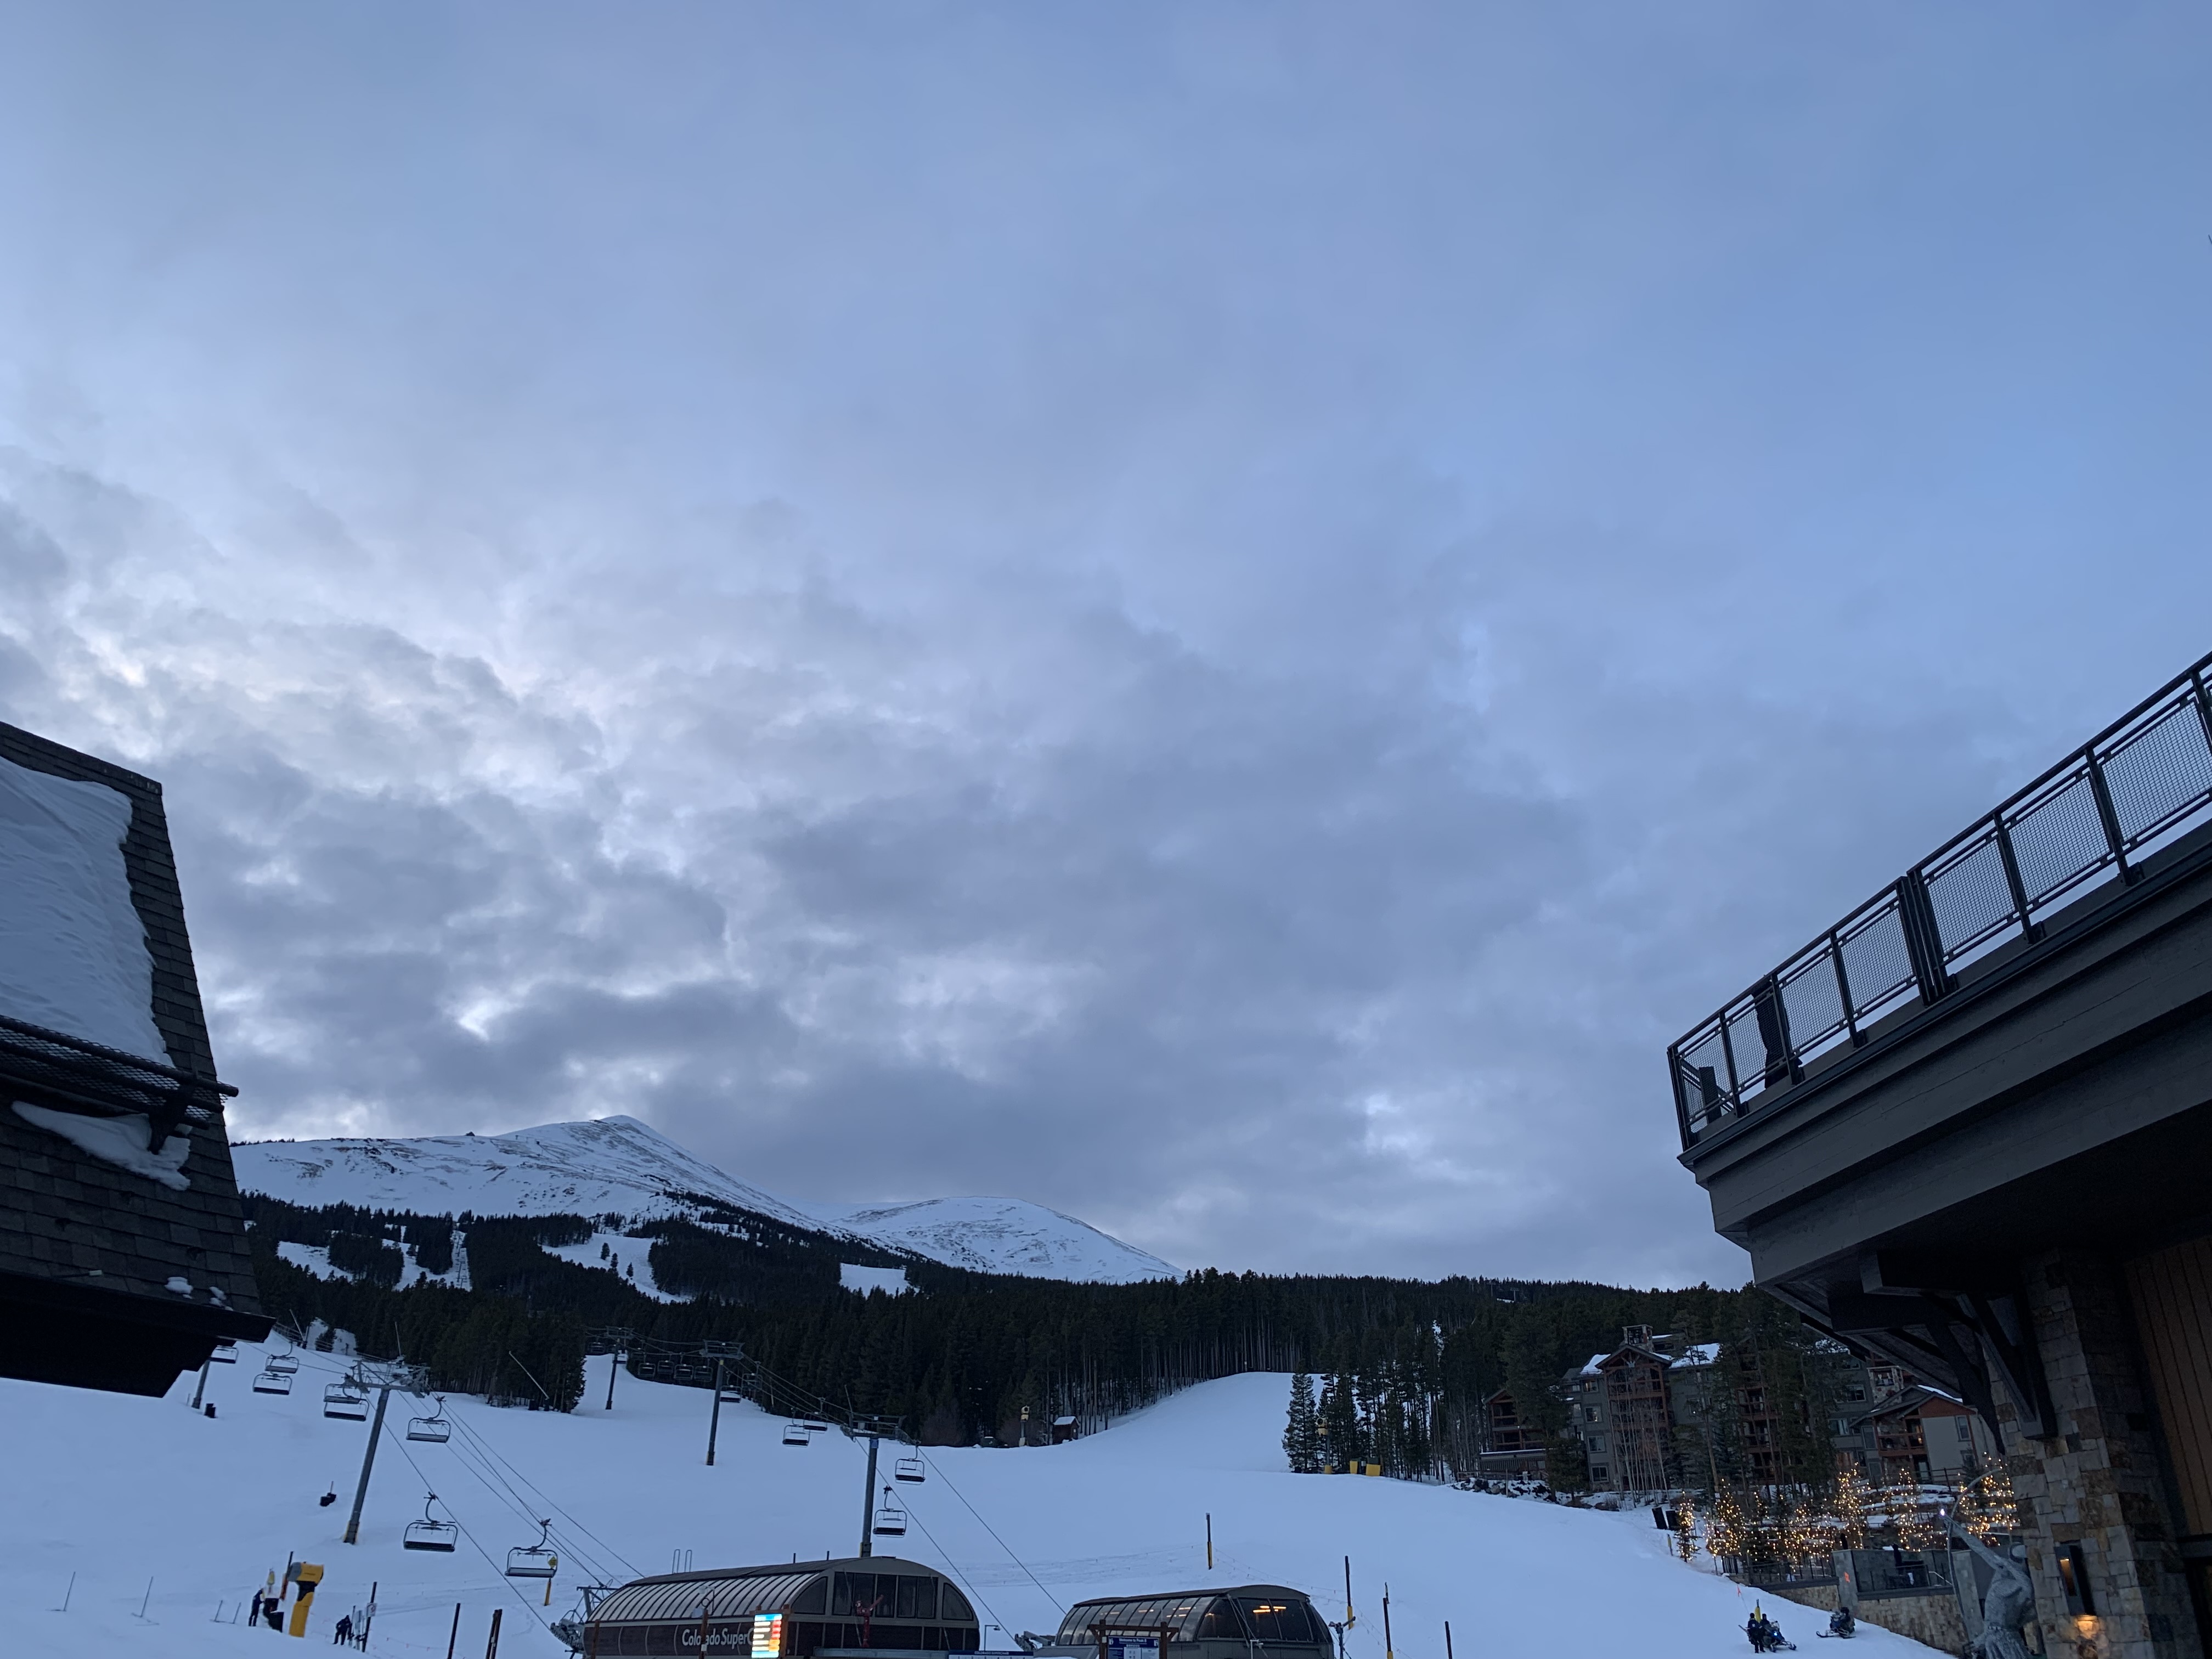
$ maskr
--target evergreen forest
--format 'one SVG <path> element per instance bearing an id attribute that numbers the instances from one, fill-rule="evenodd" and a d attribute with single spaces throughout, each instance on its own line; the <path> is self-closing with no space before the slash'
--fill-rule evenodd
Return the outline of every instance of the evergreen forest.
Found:
<path id="1" fill-rule="evenodd" d="M 710 1385 L 709 1345 L 719 1345 L 730 1382 L 773 1410 L 887 1417 L 923 1444 L 1011 1443 L 1064 1417 L 1085 1433 L 1188 1383 L 1253 1370 L 1310 1374 L 1312 1443 L 1290 1445 L 1295 1468 L 1358 1460 L 1415 1480 L 1472 1476 L 1484 1437 L 1485 1400 L 1506 1388 L 1552 1440 L 1553 1485 L 1573 1487 L 1580 1468 L 1559 1379 L 1638 1324 L 1688 1342 L 1723 1342 L 1732 1366 L 1750 1366 L 1806 1428 L 1786 1454 L 1794 1476 L 1824 1479 L 1821 1381 L 1796 1317 L 1759 1295 L 1710 1288 L 1639 1291 L 1591 1284 L 1192 1273 L 1179 1279 L 1101 1285 L 988 1274 L 885 1255 L 866 1265 L 902 1265 L 912 1290 L 902 1295 L 842 1290 L 837 1269 L 869 1251 L 738 1212 L 630 1223 L 622 1217 L 459 1218 L 301 1206 L 247 1194 L 249 1236 L 264 1309 L 290 1332 L 349 1333 L 361 1352 L 421 1363 L 438 1390 L 481 1394 L 542 1409 L 571 1410 L 582 1397 L 586 1354 L 623 1348 L 633 1374 Z M 1747 1460 L 1719 1428 L 1694 1459 L 1730 1479 Z M 351 1278 L 322 1278 L 283 1258 L 282 1243 L 317 1247 Z M 548 1252 L 618 1232 L 626 1249 L 586 1266 Z M 452 1271 L 458 1245 L 468 1288 L 432 1281 L 398 1288 L 410 1255 L 426 1273 Z M 692 1299 L 668 1302 L 637 1288 L 634 1250 L 662 1289 Z"/>

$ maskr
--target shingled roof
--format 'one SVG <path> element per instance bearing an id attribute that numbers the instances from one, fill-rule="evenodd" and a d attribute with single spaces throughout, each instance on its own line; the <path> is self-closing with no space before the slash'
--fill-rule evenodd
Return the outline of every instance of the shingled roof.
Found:
<path id="1" fill-rule="evenodd" d="M 270 1328 L 259 1310 L 222 1112 L 226 1087 L 217 1083 L 158 782 L 2 723 L 0 757 L 35 772 L 109 787 L 131 802 L 131 823 L 121 849 L 132 904 L 143 925 L 152 967 L 153 1020 L 169 1056 L 167 1067 L 19 1021 L 0 1006 L 0 1097 L 94 1119 L 144 1111 L 157 1128 L 180 1127 L 190 1136 L 179 1190 L 82 1150 L 76 1141 L 0 1106 L 0 1375 L 143 1394 L 162 1394 L 181 1371 L 201 1365 L 219 1338 L 258 1340 Z"/>

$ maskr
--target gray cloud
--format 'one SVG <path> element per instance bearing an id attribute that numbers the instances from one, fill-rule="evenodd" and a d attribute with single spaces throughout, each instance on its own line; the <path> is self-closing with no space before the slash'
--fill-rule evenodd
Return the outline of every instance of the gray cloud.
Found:
<path id="1" fill-rule="evenodd" d="M 8 718 L 140 765 L 166 781 L 220 1053 L 246 1133 L 436 1133 L 630 1110 L 770 1189 L 854 1200 L 1008 1190 L 1090 1217 L 1180 1262 L 1687 1279 L 1738 1272 L 1676 1166 L 1659 1053 L 1676 1031 L 2019 777 L 2203 648 L 2202 252 L 2173 221 L 2203 21 L 2145 11 L 2117 34 L 2063 17 L 1829 26 L 1729 9 L 1587 26 L 1388 8 L 1364 24 L 1297 7 L 1130 18 L 957 9 L 857 39 L 796 13 L 396 15 L 374 34 L 240 9 L 114 34 L 75 14 L 41 19 L 0 91 L 1 150 L 52 164 L 0 176 L 0 205 L 25 232 L 0 253 L 0 689 Z"/>

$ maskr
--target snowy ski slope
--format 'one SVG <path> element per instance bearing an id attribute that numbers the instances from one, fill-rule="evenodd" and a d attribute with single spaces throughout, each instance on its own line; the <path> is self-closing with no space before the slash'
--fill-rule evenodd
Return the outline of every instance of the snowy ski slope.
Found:
<path id="1" fill-rule="evenodd" d="M 703 1465 L 708 1395 L 621 1376 L 613 1412 L 603 1411 L 609 1362 L 592 1360 L 586 1402 L 573 1416 L 500 1410 L 455 1396 L 449 1445 L 408 1444 L 398 1398 L 380 1451 L 360 1546 L 339 1543 L 368 1428 L 320 1416 L 321 1388 L 339 1369 L 331 1356 L 308 1354 L 289 1399 L 252 1395 L 252 1351 L 214 1371 L 214 1422 L 186 1410 L 192 1377 L 168 1401 L 148 1401 L 0 1381 L 9 1500 L 0 1506 L 0 1594 L 11 1613 L 4 1651 L 64 1659 L 190 1659 L 282 1652 L 288 1638 L 222 1622 L 290 1552 L 329 1569 L 303 1652 L 327 1648 L 334 1620 L 382 1584 L 371 1653 L 397 1659 L 443 1659 L 456 1602 L 463 1607 L 458 1655 L 482 1656 L 492 1607 L 505 1607 L 500 1659 L 554 1659 L 565 1651 L 540 1623 L 562 1613 L 586 1575 L 665 1571 L 679 1549 L 702 1568 L 854 1551 L 865 1450 L 835 1436 L 802 1449 L 781 1444 L 781 1424 L 749 1406 L 724 1407 L 717 1467 Z M 884 1550 L 947 1567 L 970 1586 L 988 1622 L 1049 1631 L 1063 1602 L 1097 1594 L 1276 1580 L 1308 1589 L 1329 1618 L 1341 1617 L 1341 1557 L 1353 1557 L 1359 1618 L 1350 1659 L 1383 1659 L 1380 1593 L 1388 1580 L 1400 1659 L 1443 1659 L 1442 1621 L 1449 1619 L 1460 1659 L 1716 1659 L 1747 1651 L 1740 1628 L 1751 1604 L 1731 1583 L 1673 1561 L 1647 1515 L 1611 1516 L 1390 1481 L 1287 1474 L 1278 1443 L 1287 1379 L 1258 1375 L 1200 1385 L 1089 1439 L 1057 1449 L 930 1450 L 931 1480 L 898 1490 L 915 1523 Z M 535 1536 L 540 1515 L 551 1515 L 563 1564 L 548 1612 L 540 1584 L 505 1580 L 491 1563 Z M 400 1529 L 422 1510 L 426 1482 L 468 1535 L 453 1556 L 404 1553 Z M 1929 1650 L 1864 1625 L 1851 1659 L 1923 1659 Z M 1790 1635 L 1809 1649 L 1819 1614 L 1771 1602 Z M 1218 1565 L 1205 1566 L 1204 1516 L 1212 1515 Z M 341 1497 L 327 1509 L 315 1501 L 333 1483 Z"/>
<path id="2" fill-rule="evenodd" d="M 420 1212 L 510 1216 L 620 1213 L 635 1219 L 693 1212 L 693 1194 L 805 1229 L 975 1270 L 1080 1281 L 1123 1283 L 1179 1275 L 1176 1267 L 1071 1217 L 1017 1198 L 954 1198 L 875 1206 L 789 1201 L 738 1180 L 635 1118 L 617 1115 L 600 1119 L 540 1126 L 501 1135 L 258 1142 L 232 1148 L 240 1188 L 307 1206 L 339 1203 Z"/>

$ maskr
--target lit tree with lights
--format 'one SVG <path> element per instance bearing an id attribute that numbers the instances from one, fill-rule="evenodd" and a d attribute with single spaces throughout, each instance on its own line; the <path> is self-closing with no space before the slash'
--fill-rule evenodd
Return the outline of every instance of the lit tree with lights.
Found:
<path id="1" fill-rule="evenodd" d="M 1832 1513 L 1838 1548 L 1856 1549 L 1867 1547 L 1869 1514 L 1874 1495 L 1863 1477 L 1856 1468 L 1844 1470 L 1836 1485 Z"/>
<path id="2" fill-rule="evenodd" d="M 1960 1524 L 1975 1537 L 1986 1542 L 1995 1535 L 2016 1532 L 2019 1523 L 2017 1499 L 2008 1470 L 2003 1464 L 1996 1464 L 1971 1481 L 1962 1483 L 1955 1492 L 1953 1512 Z"/>

